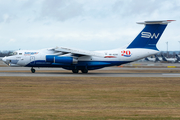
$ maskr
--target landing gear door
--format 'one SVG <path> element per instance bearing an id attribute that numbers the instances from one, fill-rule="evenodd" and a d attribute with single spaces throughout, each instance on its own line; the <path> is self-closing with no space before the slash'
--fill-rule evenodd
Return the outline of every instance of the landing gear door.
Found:
<path id="1" fill-rule="evenodd" d="M 35 64 L 35 56 L 30 56 L 30 63 L 31 65 Z"/>

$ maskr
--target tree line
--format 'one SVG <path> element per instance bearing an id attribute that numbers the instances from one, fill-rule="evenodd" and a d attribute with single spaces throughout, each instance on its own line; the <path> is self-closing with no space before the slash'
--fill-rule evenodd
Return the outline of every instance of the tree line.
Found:
<path id="1" fill-rule="evenodd" d="M 0 51 L 0 57 L 10 56 L 13 52 L 14 51 Z"/>

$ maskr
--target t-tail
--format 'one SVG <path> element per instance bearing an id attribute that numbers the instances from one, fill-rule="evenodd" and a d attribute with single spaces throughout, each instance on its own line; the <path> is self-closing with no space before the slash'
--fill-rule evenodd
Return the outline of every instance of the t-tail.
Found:
<path id="1" fill-rule="evenodd" d="M 175 55 L 177 60 L 174 62 L 179 62 L 180 60 L 180 58 L 177 54 Z"/>
<path id="2" fill-rule="evenodd" d="M 168 23 L 172 22 L 173 21 L 175 20 L 164 20 L 162 21 L 151 21 L 139 22 L 136 23 L 140 24 L 144 24 L 145 26 L 145 27 L 139 34 L 130 44 L 127 48 L 127 49 L 136 48 L 142 48 L 149 49 L 158 50 L 156 46 L 156 45 L 164 31 Z"/>
<path id="3" fill-rule="evenodd" d="M 146 56 L 145 59 L 146 61 L 150 61 Z"/>
<path id="4" fill-rule="evenodd" d="M 166 56 L 165 58 L 163 54 L 161 54 L 161 56 L 163 61 L 167 61 Z"/>
<path id="5" fill-rule="evenodd" d="M 155 62 L 161 61 L 160 60 L 156 54 L 154 55 L 155 57 Z"/>

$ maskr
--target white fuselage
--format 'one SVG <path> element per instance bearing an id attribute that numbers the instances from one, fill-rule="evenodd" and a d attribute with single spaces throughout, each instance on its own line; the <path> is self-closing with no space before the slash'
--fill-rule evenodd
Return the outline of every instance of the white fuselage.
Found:
<path id="1" fill-rule="evenodd" d="M 94 62 L 92 61 L 99 62 L 105 62 L 109 63 L 108 66 L 119 65 L 130 62 L 138 60 L 151 55 L 158 53 L 160 51 L 148 49 L 140 49 L 136 48 L 134 49 L 118 49 L 103 51 L 94 51 L 101 54 L 105 56 L 104 57 L 88 56 L 84 56 L 78 57 L 78 61 L 75 65 L 79 66 L 78 65 L 78 63 L 83 61 L 84 62 Z M 57 52 L 46 49 L 41 49 L 43 50 L 23 50 L 15 51 L 18 53 L 15 55 L 3 58 L 3 62 L 4 60 L 10 66 L 23 66 L 36 67 L 50 67 L 50 65 L 49 64 L 45 65 L 46 57 L 48 55 L 53 55 Z M 60 56 L 65 56 L 67 57 L 72 55 L 68 53 Z M 112 62 L 118 62 L 114 64 L 109 64 Z M 106 67 L 106 65 L 102 66 L 102 67 Z M 87 65 L 90 66 L 91 66 L 91 64 Z M 33 64 L 31 65 L 28 64 Z M 101 64 L 99 65 L 101 66 Z M 42 65 L 43 63 L 43 66 Z M 98 67 L 98 64 L 97 65 Z M 34 66 L 33 65 L 34 64 Z"/>

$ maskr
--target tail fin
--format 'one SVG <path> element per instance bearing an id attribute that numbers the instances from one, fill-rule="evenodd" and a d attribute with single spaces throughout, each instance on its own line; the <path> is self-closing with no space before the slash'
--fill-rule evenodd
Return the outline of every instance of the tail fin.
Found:
<path id="1" fill-rule="evenodd" d="M 145 60 L 148 61 L 150 60 L 146 57 Z"/>
<path id="2" fill-rule="evenodd" d="M 162 59 L 163 61 L 167 61 L 167 59 L 165 58 L 163 54 L 161 54 Z"/>
<path id="3" fill-rule="evenodd" d="M 155 61 L 157 61 L 155 62 L 160 61 L 156 54 L 154 55 L 155 57 Z"/>
<path id="4" fill-rule="evenodd" d="M 157 43 L 165 29 L 168 23 L 175 20 L 165 20 L 163 21 L 152 21 L 138 22 L 138 24 L 144 24 L 145 26 L 145 27 L 139 34 L 131 43 L 127 48 L 144 48 L 158 50 L 156 46 Z"/>
<path id="5" fill-rule="evenodd" d="M 177 58 L 176 62 L 179 62 L 180 61 L 180 57 L 176 54 L 176 60 Z"/>

